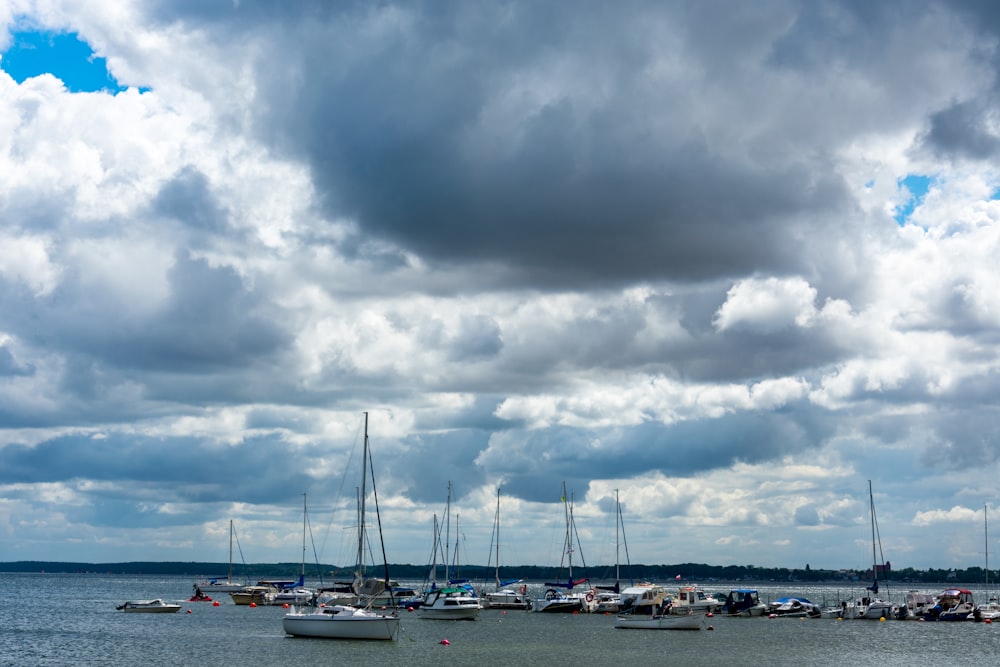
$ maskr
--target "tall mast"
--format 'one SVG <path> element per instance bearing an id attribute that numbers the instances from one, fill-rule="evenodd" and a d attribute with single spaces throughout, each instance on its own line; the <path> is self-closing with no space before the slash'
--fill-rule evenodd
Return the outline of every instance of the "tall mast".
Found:
<path id="1" fill-rule="evenodd" d="M 445 574 L 444 578 L 446 586 L 451 579 L 449 567 L 450 563 L 450 504 L 452 488 L 452 482 L 448 481 L 448 491 L 446 504 L 445 519 L 446 532 L 444 560 Z"/>
<path id="2" fill-rule="evenodd" d="M 869 479 L 870 508 L 871 516 L 872 542 L 873 560 L 873 575 L 874 585 L 877 585 L 877 563 L 876 546 L 875 523 L 875 512 L 873 498 L 872 483 Z"/>
<path id="3" fill-rule="evenodd" d="M 500 590 L 499 565 L 499 558 L 500 518 L 500 494 L 501 490 L 498 486 L 497 493 L 497 505 L 495 521 L 496 531 L 495 539 L 496 541 L 496 566 L 495 575 L 497 592 Z"/>
<path id="4" fill-rule="evenodd" d="M 620 580 L 620 546 L 619 529 L 621 521 L 619 494 L 619 490 L 616 488 L 616 569 L 616 586 Z"/>
<path id="5" fill-rule="evenodd" d="M 563 483 L 563 496 L 565 519 L 566 524 L 565 545 L 568 557 L 568 562 L 569 582 L 572 588 L 573 573 L 572 575 L 572 555 L 573 551 L 571 526 L 572 522 L 572 512 L 571 505 L 567 497 L 565 480 Z"/>
<path id="6" fill-rule="evenodd" d="M 227 583 L 232 583 L 232 558 L 233 536 L 233 521 L 231 518 L 230 522 L 229 541 L 229 569 Z"/>
<path id="7" fill-rule="evenodd" d="M 357 576 L 360 581 L 362 573 L 362 565 L 364 561 L 365 519 L 365 502 L 367 478 L 368 454 L 368 413 L 366 410 L 365 415 L 362 468 L 362 483 L 360 491 L 359 514 L 358 546 L 357 561 Z"/>
<path id="8" fill-rule="evenodd" d="M 988 548 L 988 503 L 984 505 L 984 531 L 985 553 L 985 578 L 986 594 L 989 595 L 989 571 Z"/>
<path id="9" fill-rule="evenodd" d="M 301 575 L 304 581 L 306 550 L 306 541 L 307 519 L 307 503 L 306 505 L 307 494 L 303 492 L 303 525 L 302 548 L 302 554 Z"/>

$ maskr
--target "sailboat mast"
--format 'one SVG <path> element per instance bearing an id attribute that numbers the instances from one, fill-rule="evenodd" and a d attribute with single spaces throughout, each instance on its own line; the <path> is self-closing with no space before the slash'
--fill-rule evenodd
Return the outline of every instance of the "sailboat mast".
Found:
<path id="1" fill-rule="evenodd" d="M 875 533 L 875 512 L 873 498 L 872 483 L 869 479 L 870 510 L 871 516 L 872 542 L 873 560 L 873 579 L 876 583 L 878 579 L 877 574 L 876 536 Z"/>
<path id="2" fill-rule="evenodd" d="M 451 578 L 449 569 L 450 561 L 450 506 L 452 487 L 451 481 L 449 481 L 445 515 L 445 521 L 446 531 L 444 560 L 445 574 L 444 580 L 446 584 Z"/>
<path id="3" fill-rule="evenodd" d="M 232 559 L 233 537 L 233 521 L 231 518 L 230 522 L 229 541 L 229 567 L 227 583 L 232 584 Z"/>
<path id="4" fill-rule="evenodd" d="M 567 497 L 566 486 L 563 481 L 563 493 L 564 509 L 566 520 L 566 529 L 565 542 L 568 558 L 568 564 L 569 582 L 572 588 L 573 575 L 572 568 L 572 556 L 573 552 L 572 539 L 572 509 L 571 504 Z"/>
<path id="5" fill-rule="evenodd" d="M 497 493 L 497 504 L 495 521 L 496 531 L 495 537 L 496 545 L 496 567 L 495 571 L 496 587 L 497 591 L 500 590 L 499 565 L 499 552 L 500 548 L 499 544 L 500 532 L 500 494 L 501 490 L 498 486 Z"/>
<path id="6" fill-rule="evenodd" d="M 307 520 L 307 494 L 303 492 L 303 525 L 302 548 L 302 554 L 301 575 L 304 583 L 305 564 L 306 556 L 306 542 Z"/>
<path id="7" fill-rule="evenodd" d="M 985 578 L 986 594 L 989 595 L 989 571 L 988 548 L 988 503 L 984 505 L 984 529 L 985 563 Z"/>
<path id="8" fill-rule="evenodd" d="M 362 466 L 362 483 L 359 494 L 360 498 L 359 507 L 359 519 L 357 565 L 357 575 L 360 579 L 362 572 L 362 564 L 364 560 L 365 520 L 365 502 L 367 478 L 368 456 L 368 411 L 365 412 Z"/>
<path id="9" fill-rule="evenodd" d="M 620 544 L 619 531 L 621 520 L 619 494 L 619 490 L 615 489 L 616 497 L 616 585 L 620 580 Z"/>

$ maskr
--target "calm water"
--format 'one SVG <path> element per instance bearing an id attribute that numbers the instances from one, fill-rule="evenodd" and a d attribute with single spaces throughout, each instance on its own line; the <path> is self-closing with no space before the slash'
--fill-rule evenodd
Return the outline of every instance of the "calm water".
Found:
<path id="1" fill-rule="evenodd" d="M 662 664 L 715 665 L 720 663 L 783 665 L 912 665 L 931 661 L 994 664 L 1000 654 L 1000 624 L 892 622 L 782 619 L 710 619 L 714 631 L 694 632 L 615 630 L 613 616 L 593 615 L 570 616 L 484 610 L 478 621 L 432 621 L 404 612 L 401 633 L 396 642 L 355 642 L 291 638 L 282 633 L 282 608 L 234 606 L 226 595 L 218 608 L 208 603 L 185 603 L 194 580 L 190 577 L 24 574 L 0 574 L 0 665 L 27 667 L 38 665 L 140 665 L 150 667 L 185 665 L 330 665 L 349 660 L 371 665 L 536 665 Z M 179 614 L 124 614 L 114 608 L 126 600 L 158 597 L 184 604 Z M 851 593 L 831 587 L 761 587 L 763 600 L 797 593 L 818 602 Z M 713 586 L 707 589 L 720 592 L 728 586 Z"/>

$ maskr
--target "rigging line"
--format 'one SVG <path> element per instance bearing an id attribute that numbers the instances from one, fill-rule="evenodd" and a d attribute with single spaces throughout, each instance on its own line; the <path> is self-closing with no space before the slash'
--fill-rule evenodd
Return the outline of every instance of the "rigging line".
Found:
<path id="1" fill-rule="evenodd" d="M 378 525 L 383 562 L 385 584 L 389 591 L 389 595 L 390 605 L 394 606 L 393 593 L 390 584 L 390 580 L 384 540 L 379 509 L 376 482 L 375 484 L 374 468 L 371 464 L 372 457 L 370 443 L 369 439 L 368 455 L 372 482 L 373 498 L 375 503 L 377 523 Z"/>
<path id="2" fill-rule="evenodd" d="M 331 533 L 334 520 L 338 513 L 338 508 L 342 509 L 342 503 L 344 490 L 348 475 L 352 470 L 352 465 L 361 435 L 361 425 L 355 433 L 353 446 L 348 451 L 347 463 L 343 466 L 340 481 L 336 493 L 334 497 L 333 504 L 321 542 L 320 553 L 324 553 Z"/>

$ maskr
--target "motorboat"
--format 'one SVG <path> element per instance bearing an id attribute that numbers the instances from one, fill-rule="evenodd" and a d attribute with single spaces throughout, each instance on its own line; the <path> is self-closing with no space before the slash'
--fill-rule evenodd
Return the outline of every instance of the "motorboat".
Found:
<path id="1" fill-rule="evenodd" d="M 859 619 L 876 620 L 896 618 L 897 611 L 892 603 L 878 598 L 867 597 L 863 597 L 842 604 L 841 609 L 840 618 L 845 619 Z"/>
<path id="2" fill-rule="evenodd" d="M 906 593 L 904 604 L 897 609 L 896 618 L 900 620 L 923 620 L 925 615 L 937 604 L 937 600 L 932 594 L 911 590 Z"/>
<path id="3" fill-rule="evenodd" d="M 643 583 L 633 586 L 627 587 L 620 593 L 620 614 L 626 614 L 634 616 L 641 615 L 654 616 L 666 602 L 673 602 L 666 588 L 657 584 Z"/>
<path id="4" fill-rule="evenodd" d="M 702 588 L 695 586 L 683 586 L 678 588 L 677 596 L 672 606 L 672 613 L 684 615 L 689 612 L 698 613 L 715 613 L 720 611 L 725 603 L 711 595 L 706 594 Z"/>
<path id="5" fill-rule="evenodd" d="M 231 591 L 230 596 L 234 604 L 244 606 L 253 604 L 258 605 L 265 605 L 270 604 L 271 597 L 275 594 L 274 588 L 267 586 L 244 586 L 241 590 L 232 592 Z"/>
<path id="6" fill-rule="evenodd" d="M 419 614 L 422 618 L 440 620 L 474 620 L 479 617 L 480 607 L 480 600 L 472 594 L 467 588 L 459 586 L 450 586 L 429 590 L 418 610 Z"/>
<path id="7" fill-rule="evenodd" d="M 760 601 L 758 589 L 734 589 L 729 592 L 725 601 L 721 609 L 721 613 L 728 616 L 742 616 L 746 617 L 763 616 L 766 612 L 767 606 Z"/>
<path id="8" fill-rule="evenodd" d="M 777 617 L 806 618 L 819 618 L 823 615 L 821 607 L 805 598 L 799 597 L 783 597 L 777 599 L 769 605 L 767 611 L 769 615 L 773 615 Z"/>
<path id="9" fill-rule="evenodd" d="M 974 620 L 976 608 L 972 593 L 968 589 L 944 589 L 937 597 L 935 605 L 926 610 L 922 618 L 926 621 L 961 621 Z"/>
<path id="10" fill-rule="evenodd" d="M 580 593 L 563 592 L 555 589 L 548 589 L 543 598 L 534 600 L 532 606 L 533 610 L 537 612 L 554 613 L 577 613 L 590 611 L 586 598 L 586 594 Z"/>
<path id="11" fill-rule="evenodd" d="M 667 610 L 663 613 L 644 615 L 620 614 L 616 617 L 615 628 L 624 629 L 678 630 L 700 630 L 704 628 L 706 623 L 706 614 L 690 612 L 680 615 Z"/>
<path id="12" fill-rule="evenodd" d="M 507 588 L 484 594 L 483 599 L 483 607 L 490 609 L 513 610 L 528 610 L 532 609 L 532 602 L 526 593 L 526 586 L 522 585 L 519 589 Z"/>
<path id="13" fill-rule="evenodd" d="M 603 591 L 597 590 L 594 602 L 594 613 L 616 613 L 620 610 L 621 602 L 621 594 L 613 591 Z"/>
<path id="14" fill-rule="evenodd" d="M 177 613 L 181 608 L 181 604 L 169 603 L 165 602 L 161 599 L 153 599 L 149 600 L 143 600 L 127 601 L 115 609 L 129 613 Z"/>

